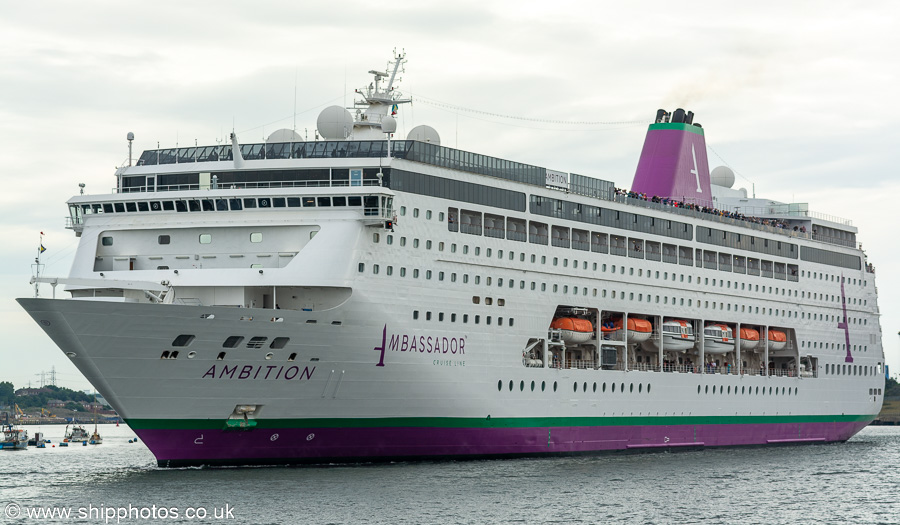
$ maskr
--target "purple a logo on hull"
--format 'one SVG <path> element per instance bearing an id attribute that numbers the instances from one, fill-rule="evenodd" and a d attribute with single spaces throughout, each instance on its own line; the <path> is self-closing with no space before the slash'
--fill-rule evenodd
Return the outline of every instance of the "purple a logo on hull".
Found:
<path id="1" fill-rule="evenodd" d="M 844 330 L 845 336 L 845 342 L 847 353 L 845 358 L 845 362 L 850 363 L 854 362 L 851 353 L 850 339 L 849 332 L 849 325 L 847 321 L 846 302 L 844 284 L 844 277 L 842 273 L 841 278 L 841 294 L 843 315 L 842 316 L 842 321 L 838 323 L 837 327 Z"/>
<path id="2" fill-rule="evenodd" d="M 384 365 L 384 355 L 386 346 L 386 323 L 384 326 L 381 346 L 373 349 L 376 351 L 380 351 L 380 359 L 376 366 L 383 367 Z"/>

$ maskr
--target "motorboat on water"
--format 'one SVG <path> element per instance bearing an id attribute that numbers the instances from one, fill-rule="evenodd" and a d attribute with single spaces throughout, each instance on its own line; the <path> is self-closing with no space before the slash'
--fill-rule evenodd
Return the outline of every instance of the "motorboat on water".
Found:
<path id="1" fill-rule="evenodd" d="M 9 423 L 8 415 L 7 419 L 3 427 L 2 434 L 2 438 L 0 438 L 0 449 L 5 450 L 24 450 L 27 448 L 28 440 L 28 435 L 26 430 L 17 428 L 14 424 Z"/>
<path id="2" fill-rule="evenodd" d="M 71 430 L 69 430 L 69 426 L 67 424 L 64 440 L 62 441 L 69 443 L 86 442 L 90 440 L 90 437 L 86 430 L 81 426 L 77 425 L 73 425 Z"/>

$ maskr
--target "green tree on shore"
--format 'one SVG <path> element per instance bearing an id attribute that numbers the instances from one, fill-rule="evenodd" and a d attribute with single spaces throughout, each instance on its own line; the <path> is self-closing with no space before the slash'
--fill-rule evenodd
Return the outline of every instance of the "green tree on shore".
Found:
<path id="1" fill-rule="evenodd" d="M 0 382 L 0 406 L 12 406 L 15 402 L 15 391 L 14 387 L 12 383 L 4 381 L 5 382 Z"/>

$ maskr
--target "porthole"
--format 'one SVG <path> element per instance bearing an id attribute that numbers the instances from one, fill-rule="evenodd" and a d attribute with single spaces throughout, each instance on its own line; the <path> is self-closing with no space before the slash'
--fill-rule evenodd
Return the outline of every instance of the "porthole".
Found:
<path id="1" fill-rule="evenodd" d="M 632 382 L 629 387 L 629 392 L 632 393 L 633 393 L 633 388 L 634 390 L 633 386 L 634 386 Z"/>
<path id="2" fill-rule="evenodd" d="M 524 388 L 525 384 L 523 379 L 521 382 L 520 380 L 520 391 L 524 391 Z"/>
<path id="3" fill-rule="evenodd" d="M 602 383 L 601 391 L 604 393 L 606 392 L 606 382 Z"/>
<path id="4" fill-rule="evenodd" d="M 729 385 L 727 389 L 727 393 L 730 394 L 731 394 L 731 386 Z"/>
<path id="5" fill-rule="evenodd" d="M 542 392 L 545 391 L 545 385 L 546 387 L 545 381 L 542 381 L 541 386 L 541 390 Z"/>
<path id="6" fill-rule="evenodd" d="M 707 384 L 705 388 L 705 393 L 708 394 L 709 392 L 709 387 Z"/>
<path id="7" fill-rule="evenodd" d="M 593 392 L 596 393 L 597 389 L 597 384 L 595 381 L 593 384 Z"/>
<path id="8" fill-rule="evenodd" d="M 616 385 L 615 383 L 611 383 L 611 392 L 614 393 L 616 392 Z"/>
<path id="9" fill-rule="evenodd" d="M 639 385 L 638 389 L 639 393 L 642 393 L 642 386 L 644 385 L 640 384 Z"/>
<path id="10" fill-rule="evenodd" d="M 514 387 L 514 383 L 513 380 L 510 380 L 509 383 L 509 390 L 512 391 Z"/>
<path id="11" fill-rule="evenodd" d="M 587 382 L 584 382 L 583 385 L 583 392 L 586 392 L 587 388 Z"/>
<path id="12" fill-rule="evenodd" d="M 625 390 L 625 386 L 624 383 L 621 383 L 620 386 L 620 392 L 623 392 L 623 394 Z"/>
<path id="13" fill-rule="evenodd" d="M 535 381 L 531 381 L 531 386 L 530 384 L 531 390 L 532 391 L 536 390 L 535 389 Z"/>
<path id="14" fill-rule="evenodd" d="M 574 382 L 573 385 L 573 392 L 577 392 L 577 382 Z"/>
<path id="15" fill-rule="evenodd" d="M 702 386 L 698 385 L 698 394 L 702 393 L 701 392 L 701 387 Z"/>
<path id="16" fill-rule="evenodd" d="M 558 382 L 554 381 L 553 386 L 553 391 L 556 392 L 557 390 L 557 383 Z"/>
<path id="17" fill-rule="evenodd" d="M 648 382 L 647 388 L 647 392 L 649 395 L 651 388 L 651 386 Z"/>
<path id="18" fill-rule="evenodd" d="M 498 391 L 502 391 L 502 380 L 498 380 Z"/>

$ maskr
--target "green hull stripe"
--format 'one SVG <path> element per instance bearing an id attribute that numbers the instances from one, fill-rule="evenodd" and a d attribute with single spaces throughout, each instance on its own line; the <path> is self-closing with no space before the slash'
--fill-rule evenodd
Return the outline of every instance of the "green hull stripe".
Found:
<path id="1" fill-rule="evenodd" d="M 649 125 L 649 130 L 682 130 L 697 134 L 704 137 L 704 132 L 702 128 L 691 124 L 677 123 L 657 123 Z"/>
<path id="2" fill-rule="evenodd" d="M 603 417 L 552 417 L 530 418 L 321 418 L 299 419 L 261 419 L 256 421 L 256 428 L 282 429 L 289 428 L 398 428 L 402 427 L 425 428 L 532 428 L 565 427 L 640 426 L 677 425 L 712 425 L 735 424 L 745 425 L 811 423 L 837 423 L 871 421 L 875 415 L 763 415 L 759 416 L 689 416 Z M 134 430 L 223 429 L 226 425 L 226 419 L 126 419 L 127 424 Z"/>

